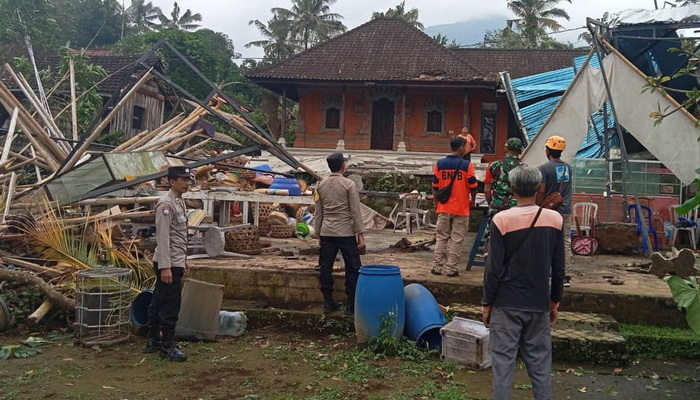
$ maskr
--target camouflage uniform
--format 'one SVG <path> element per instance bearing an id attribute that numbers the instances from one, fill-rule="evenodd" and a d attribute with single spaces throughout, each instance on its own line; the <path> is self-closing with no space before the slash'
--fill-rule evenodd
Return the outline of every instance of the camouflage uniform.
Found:
<path id="1" fill-rule="evenodd" d="M 508 209 L 515 206 L 517 202 L 515 198 L 512 194 L 510 184 L 508 178 L 508 173 L 522 164 L 522 161 L 516 156 L 508 155 L 504 158 L 493 162 L 489 164 L 484 182 L 492 184 L 491 193 L 492 199 L 489 208 L 489 216 L 493 216 L 500 211 Z"/>

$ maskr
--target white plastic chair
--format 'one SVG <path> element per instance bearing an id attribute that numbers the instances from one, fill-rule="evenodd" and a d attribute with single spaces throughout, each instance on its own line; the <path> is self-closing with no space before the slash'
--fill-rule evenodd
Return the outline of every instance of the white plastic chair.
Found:
<path id="1" fill-rule="evenodd" d="M 597 219 L 598 204 L 591 202 L 580 202 L 574 204 L 571 217 L 572 221 L 571 224 L 572 228 L 576 226 L 573 218 L 578 217 L 581 233 L 589 237 L 591 233 L 591 228 Z"/>
<path id="2" fill-rule="evenodd" d="M 696 251 L 696 227 L 677 227 L 676 225 L 680 217 L 697 222 L 698 208 L 695 208 L 683 215 L 678 215 L 675 210 L 681 205 L 673 205 L 669 207 L 669 211 L 672 227 L 671 247 L 673 247 L 678 236 L 678 232 L 682 231 L 689 232 L 692 248 Z"/>
<path id="3" fill-rule="evenodd" d="M 419 193 L 404 193 L 399 195 L 399 202 L 390 215 L 392 221 L 394 226 L 394 233 L 402 227 L 407 233 L 411 233 L 414 222 L 417 229 L 420 230 L 423 217 L 418 211 L 420 202 L 423 196 Z"/>

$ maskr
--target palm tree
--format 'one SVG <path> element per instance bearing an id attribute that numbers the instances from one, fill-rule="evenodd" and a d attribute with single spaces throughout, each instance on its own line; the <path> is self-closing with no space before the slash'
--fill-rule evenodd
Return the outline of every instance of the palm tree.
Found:
<path id="1" fill-rule="evenodd" d="M 299 49 L 297 42 L 291 39 L 287 21 L 281 20 L 275 15 L 267 24 L 267 25 L 258 20 L 253 20 L 249 21 L 249 25 L 255 26 L 266 39 L 250 42 L 244 45 L 247 49 L 252 46 L 261 47 L 265 53 L 265 60 L 272 62 L 285 59 L 296 53 Z"/>
<path id="2" fill-rule="evenodd" d="M 391 8 L 385 12 L 374 12 L 371 19 L 382 18 L 386 18 L 401 19 L 409 23 L 415 27 L 422 30 L 424 29 L 424 25 L 418 21 L 419 15 L 419 11 L 416 7 L 406 12 L 405 5 L 405 1 L 404 0 L 394 8 Z"/>
<path id="3" fill-rule="evenodd" d="M 300 42 L 305 50 L 314 45 L 346 31 L 346 26 L 339 20 L 344 19 L 342 15 L 330 12 L 330 5 L 338 0 L 293 0 L 291 9 L 279 8 L 273 8 L 271 10 L 276 19 L 282 23 L 286 24 L 291 38 Z"/>
<path id="4" fill-rule="evenodd" d="M 546 30 L 558 31 L 564 28 L 556 19 L 563 18 L 568 21 L 570 18 L 567 12 L 563 9 L 555 7 L 561 0 L 512 0 L 507 3 L 509 9 L 514 13 L 517 18 L 513 20 L 508 21 L 508 28 L 517 31 L 521 32 L 526 43 L 527 48 L 537 48 L 539 43 L 544 35 L 546 35 Z M 570 3 L 572 0 L 565 0 Z"/>
<path id="5" fill-rule="evenodd" d="M 131 5 L 127 8 L 126 12 L 130 22 L 136 29 L 139 33 L 154 30 L 159 25 L 154 21 L 158 20 L 162 12 L 160 8 L 153 5 L 151 1 L 146 3 L 145 0 L 132 0 Z"/>
<path id="6" fill-rule="evenodd" d="M 169 18 L 161 13 L 159 17 L 161 23 L 158 25 L 158 29 L 177 29 L 189 31 L 194 31 L 202 25 L 194 23 L 202 21 L 202 17 L 200 13 L 194 13 L 188 8 L 181 16 L 181 10 L 177 2 L 174 2 L 174 6 Z"/>

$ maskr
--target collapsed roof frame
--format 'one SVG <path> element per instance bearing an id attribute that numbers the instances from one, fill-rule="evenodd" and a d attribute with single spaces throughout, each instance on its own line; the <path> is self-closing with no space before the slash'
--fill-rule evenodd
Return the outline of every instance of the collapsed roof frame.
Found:
<path id="1" fill-rule="evenodd" d="M 239 106 L 238 102 L 211 81 L 179 51 L 167 41 L 161 39 L 148 51 L 143 54 L 131 67 L 120 83 L 119 87 L 104 105 L 93 121 L 89 134 L 85 134 L 72 148 L 68 155 L 56 172 L 51 180 L 55 179 L 66 173 L 66 166 L 98 126 L 103 117 L 134 87 L 138 84 L 139 76 L 135 74 L 138 68 L 143 67 L 152 74 L 178 91 L 192 101 L 256 144 L 244 149 L 191 163 L 186 165 L 193 168 L 261 150 L 266 150 L 293 168 L 301 168 L 312 175 L 319 178 L 316 172 L 298 161 L 265 130 L 244 110 Z M 170 50 L 193 72 L 212 89 L 205 100 L 201 100 L 155 68 L 146 62 L 154 57 L 156 52 L 163 48 Z M 247 131 L 234 125 L 208 103 L 216 96 L 222 98 L 254 128 Z M 163 172 L 125 182 L 94 190 L 79 196 L 81 200 L 101 195 L 164 176 Z"/>

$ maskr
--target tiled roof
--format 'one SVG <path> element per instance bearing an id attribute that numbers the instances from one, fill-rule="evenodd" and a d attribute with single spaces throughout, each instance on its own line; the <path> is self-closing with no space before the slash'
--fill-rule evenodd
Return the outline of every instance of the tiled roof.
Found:
<path id="1" fill-rule="evenodd" d="M 98 89 L 100 93 L 110 95 L 120 88 L 120 83 L 126 74 L 139 58 L 132 56 L 98 55 L 89 55 L 88 58 L 90 63 L 101 66 L 107 71 L 107 76 L 105 80 L 98 84 Z M 37 66 L 40 71 L 49 68 L 54 72 L 59 70 L 61 59 L 59 55 L 43 55 L 36 58 Z M 11 90 L 18 88 L 14 81 L 7 73 L 3 73 L 2 78 L 2 82 Z M 153 65 L 157 65 L 162 70 L 159 59 L 153 58 L 146 63 Z M 137 74 L 141 75 L 145 72 L 143 67 L 137 68 Z M 25 77 L 34 85 L 33 77 Z"/>
<path id="2" fill-rule="evenodd" d="M 264 79 L 322 81 L 435 81 L 454 82 L 483 81 L 484 74 L 443 46 L 422 31 L 401 20 L 380 18 L 370 21 L 345 33 L 298 54 L 276 65 L 251 71 L 246 75 L 255 81 Z"/>
<path id="3" fill-rule="evenodd" d="M 588 49 L 559 50 L 517 49 L 473 48 L 450 49 L 463 60 L 486 74 L 487 79 L 495 79 L 499 72 L 509 71 L 511 78 L 522 77 L 573 66 L 573 58 L 588 54 Z"/>

